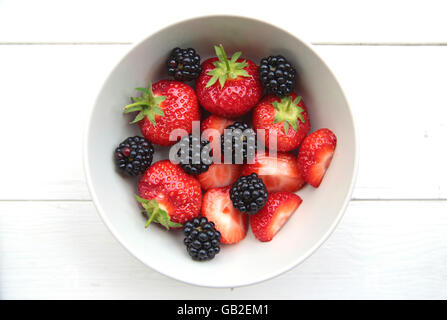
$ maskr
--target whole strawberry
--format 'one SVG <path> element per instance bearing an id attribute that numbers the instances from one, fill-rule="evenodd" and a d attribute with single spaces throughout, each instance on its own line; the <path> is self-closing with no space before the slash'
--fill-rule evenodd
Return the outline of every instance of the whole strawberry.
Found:
<path id="1" fill-rule="evenodd" d="M 255 108 L 253 112 L 253 126 L 254 130 L 265 129 L 265 146 L 271 150 L 284 151 L 290 151 L 298 147 L 310 129 L 310 122 L 307 110 L 302 100 L 301 96 L 297 96 L 294 92 L 288 96 L 281 98 L 271 95 L 266 96 Z M 269 139 L 273 139 L 276 134 L 276 148 Z"/>
<path id="2" fill-rule="evenodd" d="M 317 188 L 320 184 L 330 164 L 334 154 L 337 142 L 337 139 L 335 135 L 331 130 L 324 128 L 325 129 L 320 129 L 308 135 L 301 144 L 297 158 L 298 166 L 306 182 Z"/>
<path id="3" fill-rule="evenodd" d="M 190 86 L 178 81 L 163 80 L 151 85 L 150 83 L 148 88 L 136 88 L 135 90 L 142 92 L 142 97 L 133 97 L 133 103 L 125 106 L 124 113 L 139 112 L 131 123 L 138 123 L 141 131 L 145 138 L 158 145 L 167 146 L 173 145 L 177 141 L 179 137 L 175 137 L 171 142 L 170 137 L 171 132 L 176 129 L 184 129 L 188 134 L 192 132 L 192 121 L 200 121 L 200 112 L 196 95 L 194 91 Z"/>
<path id="4" fill-rule="evenodd" d="M 141 177 L 138 184 L 138 194 L 137 199 L 141 204 L 145 210 L 148 220 L 146 227 L 152 222 L 159 223 L 168 229 L 173 228 L 180 228 L 187 221 L 198 216 L 200 212 L 202 196 L 199 182 L 193 177 L 185 173 L 179 165 L 172 164 L 169 160 L 162 160 L 153 164 Z"/>
<path id="5" fill-rule="evenodd" d="M 215 49 L 217 57 L 208 59 L 202 63 L 202 72 L 196 82 L 196 93 L 201 106 L 210 112 L 216 115 L 229 118 L 236 118 L 246 113 L 254 107 L 261 97 L 263 89 L 258 76 L 258 68 L 256 64 L 248 59 L 244 60 L 239 58 L 242 52 L 236 52 L 229 60 L 222 45 L 218 47 L 216 45 Z"/>

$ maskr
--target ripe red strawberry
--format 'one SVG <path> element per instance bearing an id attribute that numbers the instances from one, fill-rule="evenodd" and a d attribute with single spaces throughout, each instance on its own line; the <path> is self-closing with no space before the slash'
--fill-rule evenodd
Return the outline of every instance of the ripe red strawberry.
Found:
<path id="1" fill-rule="evenodd" d="M 131 123 L 137 122 L 144 137 L 156 144 L 164 146 L 169 146 L 174 144 L 178 139 L 171 142 L 169 138 L 172 131 L 176 129 L 184 129 L 189 135 L 192 131 L 192 121 L 200 121 L 200 112 L 196 95 L 193 89 L 182 82 L 167 80 L 162 80 L 147 88 L 135 88 L 143 94 L 141 97 L 132 97 L 134 103 L 125 106 L 124 113 L 139 112 L 135 118 Z"/>
<path id="2" fill-rule="evenodd" d="M 139 197 L 136 198 L 142 205 L 145 210 L 149 220 L 146 227 L 152 222 L 159 223 L 168 229 L 181 227 L 183 223 L 193 218 L 198 216 L 200 212 L 202 196 L 199 182 L 193 177 L 185 173 L 179 165 L 172 164 L 169 160 L 162 160 L 153 164 L 141 177 L 138 184 L 138 189 Z"/>
<path id="3" fill-rule="evenodd" d="M 298 168 L 296 158 L 293 154 L 279 152 L 276 156 L 271 156 L 267 154 L 256 154 L 253 164 L 245 164 L 241 175 L 246 176 L 255 173 L 262 179 L 267 189 L 268 193 L 271 193 L 280 191 L 295 192 L 302 188 L 305 182 Z"/>
<path id="4" fill-rule="evenodd" d="M 215 49 L 217 57 L 208 59 L 202 63 L 202 72 L 196 82 L 196 93 L 201 106 L 212 113 L 223 117 L 232 118 L 236 118 L 246 113 L 256 105 L 261 97 L 263 89 L 258 76 L 258 66 L 250 60 L 246 59 L 240 59 L 241 52 L 234 53 L 231 59 L 228 59 L 221 44 L 219 47 L 215 46 Z"/>
<path id="5" fill-rule="evenodd" d="M 270 144 L 270 136 L 276 134 L 277 138 L 276 151 L 290 151 L 298 147 L 310 129 L 310 123 L 307 111 L 301 97 L 298 97 L 294 92 L 289 95 L 283 98 L 279 98 L 275 96 L 271 95 L 266 96 L 255 108 L 253 112 L 253 128 L 256 130 L 261 129 L 265 129 L 265 146 L 273 150 L 275 146 Z"/>
<path id="6" fill-rule="evenodd" d="M 309 184 L 317 188 L 320 184 L 332 159 L 336 147 L 337 139 L 334 133 L 328 129 L 320 129 L 308 135 L 303 141 L 299 150 L 297 161 L 304 178 Z"/>
<path id="7" fill-rule="evenodd" d="M 209 134 L 210 133 L 205 130 L 212 129 L 217 131 L 221 136 L 224 132 L 224 129 L 230 125 L 232 125 L 235 121 L 214 115 L 210 115 L 210 116 L 201 122 L 201 126 L 202 138 L 209 140 L 211 143 L 213 140 L 213 136 Z"/>
<path id="8" fill-rule="evenodd" d="M 292 193 L 286 192 L 276 192 L 269 195 L 267 202 L 263 208 L 257 214 L 250 216 L 250 223 L 253 233 L 257 239 L 264 242 L 271 241 L 276 234 L 287 221 L 290 217 L 302 203 L 302 199 L 298 196 Z"/>
<path id="9" fill-rule="evenodd" d="M 202 173 L 197 177 L 201 185 L 202 189 L 207 190 L 221 187 L 225 187 L 235 182 L 240 175 L 242 170 L 242 166 L 233 164 L 225 164 L 223 163 L 219 164 L 215 163 L 210 166 L 208 170 Z"/>
<path id="10" fill-rule="evenodd" d="M 209 219 L 209 221 L 213 221 L 217 230 L 221 233 L 221 243 L 228 244 L 236 243 L 245 238 L 248 228 L 248 214 L 242 213 L 234 207 L 230 198 L 229 193 L 230 187 L 225 187 L 223 188 L 216 188 L 208 190 L 205 194 L 203 198 L 201 214 Z"/>

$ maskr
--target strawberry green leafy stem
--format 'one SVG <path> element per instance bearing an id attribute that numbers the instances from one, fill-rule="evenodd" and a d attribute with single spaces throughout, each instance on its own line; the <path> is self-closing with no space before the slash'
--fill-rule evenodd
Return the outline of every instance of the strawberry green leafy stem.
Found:
<path id="1" fill-rule="evenodd" d="M 153 96 L 152 85 L 150 82 L 148 88 L 135 88 L 135 90 L 142 92 L 142 97 L 131 97 L 133 103 L 128 105 L 124 107 L 124 113 L 139 112 L 131 124 L 138 122 L 147 117 L 150 122 L 156 127 L 155 115 L 164 116 L 164 112 L 159 105 L 167 98 L 164 96 Z"/>
<path id="2" fill-rule="evenodd" d="M 212 63 L 216 67 L 206 74 L 212 76 L 205 87 L 207 88 L 213 85 L 219 80 L 222 89 L 227 79 L 235 79 L 240 76 L 245 77 L 251 77 L 244 68 L 249 65 L 245 60 L 241 62 L 237 62 L 242 53 L 238 52 L 234 53 L 230 61 L 226 54 L 222 45 L 214 46 L 216 54 L 219 60 Z"/>
<path id="3" fill-rule="evenodd" d="M 277 111 L 274 119 L 274 123 L 284 122 L 284 128 L 285 134 L 288 134 L 289 128 L 289 124 L 296 132 L 298 129 L 298 119 L 303 123 L 305 123 L 305 119 L 302 113 L 305 110 L 297 105 L 303 97 L 299 96 L 294 100 L 289 96 L 286 97 L 282 98 L 280 102 L 273 102 L 272 105 Z"/>
<path id="4" fill-rule="evenodd" d="M 153 222 L 158 223 L 164 226 L 168 230 L 173 227 L 182 227 L 182 224 L 176 223 L 171 221 L 166 211 L 160 208 L 156 200 L 150 200 L 144 199 L 138 196 L 136 196 L 137 201 L 142 205 L 145 210 L 143 213 L 147 215 L 148 219 L 147 224 L 146 222 L 145 229 Z"/>

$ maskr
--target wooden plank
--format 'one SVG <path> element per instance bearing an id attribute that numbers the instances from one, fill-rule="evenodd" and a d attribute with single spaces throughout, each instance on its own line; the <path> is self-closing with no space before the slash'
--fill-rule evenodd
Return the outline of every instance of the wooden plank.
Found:
<path id="1" fill-rule="evenodd" d="M 447 47 L 333 47 L 317 46 L 315 47 L 336 74 L 348 97 L 354 114 L 358 133 L 360 154 L 360 168 L 354 198 L 361 199 L 390 199 L 411 198 L 445 199 L 447 195 L 447 171 L 442 168 L 447 161 L 447 151 L 442 146 L 447 136 L 447 100 L 444 96 L 447 66 L 447 61 L 444 57 L 447 52 Z"/>
<path id="2" fill-rule="evenodd" d="M 293 33 L 315 42 L 348 42 L 352 43 L 377 42 L 447 42 L 447 37 L 444 31 L 447 27 L 445 16 L 445 2 L 436 0 L 418 1 L 391 1 L 380 0 L 359 2 L 354 0 L 328 1 L 323 0 L 313 1 L 294 1 L 280 0 L 275 2 L 275 6 L 283 9 L 279 15 L 271 14 L 271 3 L 266 1 L 258 1 L 255 5 L 249 1 L 241 1 L 235 6 L 220 6 L 218 11 L 214 2 L 203 0 L 195 1 L 194 6 L 185 6 L 182 0 L 154 3 L 142 0 L 132 0 L 120 2 L 101 0 L 92 2 L 82 0 L 61 2 L 52 0 L 32 1 L 21 1 L 5 0 L 0 3 L 0 42 L 133 42 L 172 23 L 197 16 L 217 14 L 246 15 L 275 24 Z"/>
<path id="3" fill-rule="evenodd" d="M 447 199 L 447 171 L 443 169 L 447 161 L 447 151 L 443 147 L 447 133 L 447 97 L 444 92 L 447 70 L 447 47 L 315 46 L 335 72 L 350 99 L 358 130 L 360 147 L 360 167 L 354 199 Z M 1 159 L 0 175 L 2 179 L 0 186 L 0 199 L 56 199 L 89 200 L 90 196 L 85 183 L 81 159 L 82 149 L 82 131 L 95 96 L 101 83 L 111 67 L 129 46 L 93 46 L 0 46 L 0 102 L 3 112 L 0 122 L 0 134 L 4 137 L 3 148 L 5 156 Z M 20 175 L 21 183 L 16 182 Z"/>
<path id="4" fill-rule="evenodd" d="M 0 194 L 2 199 L 91 199 L 84 178 L 82 160 L 83 131 L 87 120 L 87 114 L 91 107 L 102 82 L 115 62 L 127 48 L 120 46 L 95 46 L 91 47 L 77 46 L 2 46 L 0 50 L 0 103 L 3 113 L 0 119 L 0 133 L 5 138 L 3 146 L 9 155 L 2 158 L 0 173 L 2 180 Z"/>
<path id="5" fill-rule="evenodd" d="M 446 247 L 447 201 L 352 201 L 337 229 L 325 244 L 304 263 L 283 275 L 263 283 L 246 287 L 230 289 L 213 289 L 190 286 L 163 276 L 141 264 L 120 246 L 101 221 L 92 203 L 88 201 L 74 202 L 0 202 L 0 298 L 5 299 L 75 299 L 79 298 L 88 299 L 242 299 L 248 297 L 257 299 L 447 299 Z"/>

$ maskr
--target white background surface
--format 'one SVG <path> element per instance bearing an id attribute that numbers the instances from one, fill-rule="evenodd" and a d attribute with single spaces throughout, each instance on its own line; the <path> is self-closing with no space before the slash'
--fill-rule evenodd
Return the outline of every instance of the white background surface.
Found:
<path id="1" fill-rule="evenodd" d="M 447 132 L 447 32 L 446 8 L 443 1 L 276 1 L 274 9 L 271 1 L 246 1 L 223 5 L 210 1 L 171 1 L 163 3 L 143 1 L 0 1 L 0 133 L 1 139 L 0 180 L 0 299 L 81 299 L 85 298 L 108 299 L 197 299 L 201 298 L 218 299 L 339 299 L 447 299 L 447 156 L 446 146 Z M 190 286 L 165 277 L 141 264 L 119 245 L 100 220 L 87 190 L 82 167 L 82 131 L 95 96 L 108 71 L 133 42 L 173 22 L 198 15 L 226 13 L 246 15 L 271 22 L 310 41 L 336 74 L 350 99 L 358 130 L 360 145 L 360 169 L 353 198 L 340 225 L 327 242 L 309 259 L 288 273 L 260 284 L 235 289 L 212 289 Z"/>

